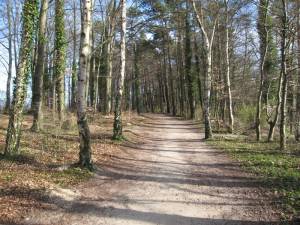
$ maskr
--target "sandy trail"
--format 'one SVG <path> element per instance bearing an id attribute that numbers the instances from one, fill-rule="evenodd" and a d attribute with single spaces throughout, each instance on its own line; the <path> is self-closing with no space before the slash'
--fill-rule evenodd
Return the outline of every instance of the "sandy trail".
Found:
<path id="1" fill-rule="evenodd" d="M 199 132 L 199 126 L 190 121 L 185 121 L 161 115 L 154 115 L 146 114 L 147 119 L 145 123 L 131 127 L 129 131 L 138 134 L 144 144 L 137 145 L 129 142 L 123 148 L 124 154 L 113 156 L 112 161 L 103 165 L 97 172 L 94 178 L 75 190 L 76 195 L 67 192 L 50 199 L 57 205 L 53 209 L 36 212 L 26 220 L 26 224 L 53 225 L 133 225 L 227 225 L 241 224 L 246 225 L 277 224 L 275 214 L 270 206 L 272 202 L 261 194 L 263 190 L 259 189 L 259 180 L 241 170 L 238 165 L 221 152 L 207 147 L 201 140 L 202 136 Z"/>

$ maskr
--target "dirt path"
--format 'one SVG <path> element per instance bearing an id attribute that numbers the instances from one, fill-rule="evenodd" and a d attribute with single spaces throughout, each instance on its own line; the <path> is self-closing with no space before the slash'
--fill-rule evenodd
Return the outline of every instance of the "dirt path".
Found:
<path id="1" fill-rule="evenodd" d="M 130 128 L 130 132 L 137 134 L 144 143 L 139 145 L 127 143 L 123 148 L 124 154 L 111 157 L 112 161 L 104 164 L 97 172 L 95 177 L 73 192 L 64 191 L 51 199 L 57 205 L 52 209 L 36 213 L 27 219 L 26 224 L 53 225 L 139 225 L 226 225 L 242 224 L 246 225 L 277 224 L 275 213 L 270 209 L 271 201 L 261 196 L 262 190 L 257 189 L 259 181 L 240 170 L 239 165 L 233 162 L 221 152 L 207 147 L 201 140 L 198 126 L 190 121 L 185 121 L 161 115 L 144 115 L 148 118 L 145 123 Z"/>

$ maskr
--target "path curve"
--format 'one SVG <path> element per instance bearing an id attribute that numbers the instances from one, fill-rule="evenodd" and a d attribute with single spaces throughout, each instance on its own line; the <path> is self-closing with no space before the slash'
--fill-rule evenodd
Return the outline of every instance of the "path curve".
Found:
<path id="1" fill-rule="evenodd" d="M 263 190 L 259 188 L 259 180 L 241 170 L 239 165 L 231 160 L 222 152 L 208 147 L 202 140 L 203 136 L 199 132 L 199 125 L 191 121 L 186 121 L 162 115 L 145 114 L 145 122 L 133 126 L 127 131 L 137 136 L 142 143 L 138 144 L 127 142 L 122 148 L 123 154 L 113 156 L 111 161 L 103 164 L 97 172 L 95 177 L 77 189 L 75 195 L 63 193 L 60 197 L 55 196 L 51 199 L 57 205 L 54 209 L 41 211 L 27 218 L 26 224 L 53 225 L 168 225 L 246 225 L 277 224 L 275 214 L 271 207 L 272 202 L 262 195 Z"/>

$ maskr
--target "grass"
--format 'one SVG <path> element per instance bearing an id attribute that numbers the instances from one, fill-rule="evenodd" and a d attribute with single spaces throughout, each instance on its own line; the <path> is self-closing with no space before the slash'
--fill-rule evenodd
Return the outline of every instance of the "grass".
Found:
<path id="1" fill-rule="evenodd" d="M 299 143 L 289 143 L 286 153 L 279 150 L 279 145 L 276 141 L 271 143 L 265 142 L 257 142 L 238 137 L 227 139 L 223 137 L 218 139 L 209 140 L 208 143 L 217 148 L 224 150 L 229 153 L 232 157 L 240 162 L 246 170 L 261 176 L 265 182 L 266 186 L 272 190 L 276 196 L 278 196 L 280 200 L 280 206 L 283 210 L 282 216 L 286 219 L 290 219 L 295 216 L 299 216 L 300 208 L 300 147 Z"/>

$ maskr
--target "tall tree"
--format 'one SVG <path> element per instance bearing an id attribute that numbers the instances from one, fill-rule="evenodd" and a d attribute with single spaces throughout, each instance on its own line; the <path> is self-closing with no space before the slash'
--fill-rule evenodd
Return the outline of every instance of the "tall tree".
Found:
<path id="1" fill-rule="evenodd" d="M 231 90 L 230 71 L 229 51 L 229 24 L 228 5 L 228 0 L 224 0 L 225 10 L 225 80 L 225 89 L 226 93 L 228 110 L 229 126 L 229 132 L 232 133 L 234 128 L 233 129 L 234 124 L 233 109 L 232 97 Z"/>
<path id="2" fill-rule="evenodd" d="M 256 116 L 256 138 L 258 142 L 261 138 L 261 121 L 262 101 L 263 89 L 264 85 L 265 71 L 265 66 L 266 58 L 268 50 L 268 38 L 269 32 L 267 28 L 267 20 L 269 5 L 269 0 L 261 0 L 259 1 L 258 12 L 258 21 L 257 26 L 260 42 L 260 78 L 258 95 L 257 99 Z"/>
<path id="3" fill-rule="evenodd" d="M 193 9 L 196 15 L 197 21 L 203 36 L 204 42 L 203 50 L 205 55 L 204 60 L 205 60 L 204 64 L 205 78 L 204 85 L 203 110 L 204 115 L 205 135 L 205 139 L 211 138 L 212 136 L 212 131 L 210 113 L 210 99 L 211 95 L 212 75 L 212 46 L 214 38 L 216 26 L 216 23 L 217 19 L 215 19 L 211 33 L 210 38 L 204 25 L 202 10 L 199 12 L 196 5 L 195 0 L 191 0 L 193 7 Z"/>
<path id="4" fill-rule="evenodd" d="M 298 75 L 297 92 L 297 97 L 296 116 L 296 122 L 295 137 L 297 141 L 300 141 L 300 1 L 297 1 L 297 11 L 296 9 L 297 17 L 297 50 L 298 58 L 297 56 L 298 62 L 298 68 L 297 73 L 298 71 L 297 77 Z"/>
<path id="5" fill-rule="evenodd" d="M 77 1 L 73 0 L 73 52 L 72 65 L 72 69 L 71 88 L 71 109 L 75 109 L 76 107 L 76 85 L 77 69 L 76 50 L 77 40 L 76 23 L 76 17 L 77 13 L 76 6 L 76 2 Z"/>
<path id="6" fill-rule="evenodd" d="M 66 40 L 64 16 L 65 16 L 64 9 L 64 0 L 55 0 L 55 54 L 54 71 L 55 83 L 57 99 L 57 107 L 59 119 L 61 122 L 64 118 L 65 102 L 64 91 L 64 82 L 66 63 L 66 44 L 67 44 Z"/>
<path id="7" fill-rule="evenodd" d="M 124 85 L 125 72 L 126 58 L 126 0 L 120 0 L 121 18 L 121 39 L 120 56 L 121 54 L 120 63 L 121 65 L 119 77 L 118 76 L 117 90 L 115 102 L 115 109 L 114 122 L 113 137 L 114 139 L 118 139 L 122 138 L 122 110 L 121 105 L 122 107 L 122 101 Z"/>
<path id="8" fill-rule="evenodd" d="M 86 100 L 85 91 L 87 87 L 86 84 L 86 80 L 90 71 L 90 68 L 88 62 L 91 53 L 90 44 L 91 17 L 92 9 L 92 0 L 80 0 L 81 12 L 81 24 L 80 47 L 80 52 L 78 80 L 77 89 L 77 119 L 80 141 L 79 165 L 89 169 L 93 169 L 91 155 L 91 151 L 90 132 L 87 120 L 86 111 Z"/>
<path id="9" fill-rule="evenodd" d="M 135 43 L 134 46 L 134 85 L 135 101 L 136 109 L 138 114 L 142 113 L 141 112 L 141 107 L 140 90 L 140 76 L 139 59 L 139 54 L 140 48 L 139 50 L 139 45 Z"/>
<path id="10" fill-rule="evenodd" d="M 189 14 L 190 16 L 189 9 L 188 5 L 189 7 L 188 0 L 186 3 L 186 9 L 185 28 L 185 74 L 187 79 L 188 93 L 188 97 L 190 109 L 190 117 L 192 120 L 195 116 L 195 104 L 193 86 L 193 82 L 194 82 L 193 78 L 193 74 L 191 70 L 192 68 L 192 58 L 191 39 L 191 34 L 190 21 Z M 197 75 L 200 76 L 200 74 Z"/>
<path id="11" fill-rule="evenodd" d="M 28 79 L 30 74 L 30 62 L 33 46 L 33 40 L 36 20 L 38 13 L 38 0 L 25 0 L 23 4 L 22 25 L 22 35 L 21 44 L 19 52 L 19 57 L 14 89 L 12 105 L 11 107 L 6 139 L 5 154 L 13 154 L 19 152 L 19 146 L 21 134 L 21 129 L 23 118 L 23 109 L 26 97 Z"/>
<path id="12" fill-rule="evenodd" d="M 281 54 L 281 62 L 282 84 L 281 98 L 280 119 L 280 148 L 281 150 L 285 150 L 286 146 L 286 115 L 287 93 L 288 77 L 287 70 L 287 56 L 286 58 L 287 50 L 287 37 L 288 27 L 287 6 L 287 1 L 285 0 L 281 0 L 282 5 L 281 6 L 282 13 L 281 16 L 281 50 L 280 48 Z"/>
<path id="13" fill-rule="evenodd" d="M 8 74 L 7 78 L 6 91 L 6 100 L 4 112 L 9 112 L 9 110 L 11 102 L 11 80 L 12 76 L 13 50 L 13 33 L 12 15 L 12 7 L 11 0 L 7 0 L 7 13 L 8 31 L 8 48 L 7 46 L 8 54 L 8 69 L 7 74 Z"/>
<path id="14" fill-rule="evenodd" d="M 111 113 L 112 95 L 112 72 L 113 60 L 114 40 L 114 36 L 116 17 L 115 19 L 116 7 L 116 0 L 111 0 L 109 4 L 106 28 L 106 40 L 105 55 L 106 59 L 105 64 L 106 71 L 105 90 L 105 99 L 104 112 L 107 114 Z"/>
<path id="15" fill-rule="evenodd" d="M 48 0 L 42 0 L 41 5 L 39 19 L 38 35 L 37 58 L 36 67 L 34 73 L 33 79 L 35 79 L 35 87 L 33 90 L 33 95 L 35 96 L 33 99 L 33 120 L 32 131 L 38 132 L 39 131 L 41 127 L 42 109 L 42 95 L 44 68 L 45 63 L 45 59 L 46 33 L 47 13 L 48 7 Z"/>

